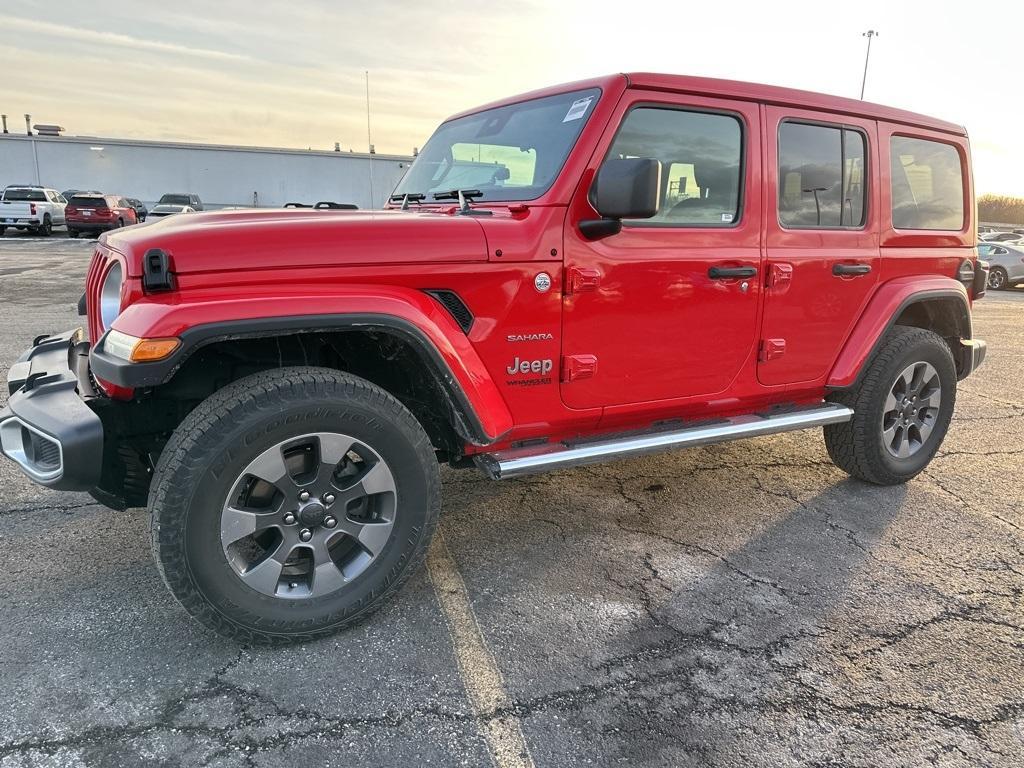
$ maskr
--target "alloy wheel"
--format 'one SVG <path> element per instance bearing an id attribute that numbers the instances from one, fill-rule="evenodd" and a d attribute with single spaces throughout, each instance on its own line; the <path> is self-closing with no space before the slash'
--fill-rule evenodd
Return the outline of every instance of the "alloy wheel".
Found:
<path id="1" fill-rule="evenodd" d="M 997 268 L 990 271 L 988 277 L 988 288 L 994 290 L 998 290 L 1002 288 L 1006 279 L 1002 271 Z"/>
<path id="2" fill-rule="evenodd" d="M 917 453 L 927 441 L 937 421 L 942 398 L 942 392 L 938 371 L 929 363 L 921 361 L 908 365 L 896 378 L 885 401 L 880 427 L 883 443 L 890 454 L 898 459 L 905 459 Z"/>
<path id="3" fill-rule="evenodd" d="M 221 545 L 234 573 L 250 588 L 273 597 L 293 599 L 318 598 L 341 589 L 360 576 L 381 554 L 390 538 L 395 521 L 397 494 L 394 477 L 386 462 L 370 446 L 340 433 L 313 433 L 283 441 L 267 449 L 249 463 L 235 481 L 221 512 Z"/>

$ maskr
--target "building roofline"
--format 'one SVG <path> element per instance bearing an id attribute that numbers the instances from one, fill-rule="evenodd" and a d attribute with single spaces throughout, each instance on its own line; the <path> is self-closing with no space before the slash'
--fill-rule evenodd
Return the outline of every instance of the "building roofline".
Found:
<path id="1" fill-rule="evenodd" d="M 295 148 L 218 144 L 178 141 L 167 141 L 117 138 L 97 136 L 30 136 L 16 133 L 0 134 L 0 140 L 14 140 L 80 144 L 122 146 L 210 151 L 229 151 L 236 152 L 290 154 L 310 156 L 346 157 L 351 158 L 411 162 L 415 158 L 411 155 L 399 155 L 327 150 L 306 150 Z"/>

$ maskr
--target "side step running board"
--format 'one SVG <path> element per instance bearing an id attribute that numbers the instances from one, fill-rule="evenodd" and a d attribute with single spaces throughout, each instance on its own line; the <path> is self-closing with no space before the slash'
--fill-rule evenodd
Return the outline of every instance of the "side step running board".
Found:
<path id="1" fill-rule="evenodd" d="M 600 441 L 570 444 L 562 443 L 532 446 L 476 456 L 476 464 L 492 479 L 506 479 L 571 467 L 598 463 L 688 447 L 699 446 L 745 438 L 823 426 L 847 421 L 854 415 L 851 408 L 835 404 L 823 404 L 812 408 L 765 416 L 746 414 L 683 429 L 631 435 Z"/>

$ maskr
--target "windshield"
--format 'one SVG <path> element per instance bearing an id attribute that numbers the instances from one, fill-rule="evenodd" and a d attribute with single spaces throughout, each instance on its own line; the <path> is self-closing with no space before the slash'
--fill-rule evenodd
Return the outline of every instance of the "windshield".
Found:
<path id="1" fill-rule="evenodd" d="M 190 205 L 190 199 L 188 195 L 170 194 L 166 194 L 161 197 L 159 202 L 160 204 L 181 205 Z"/>
<path id="2" fill-rule="evenodd" d="M 600 91 L 596 88 L 541 98 L 484 111 L 452 120 L 441 125 L 427 143 L 395 191 L 395 195 L 426 194 L 426 201 L 432 202 L 434 193 L 471 189 L 479 190 L 483 201 L 533 200 L 546 192 L 556 178 L 598 99 Z"/>

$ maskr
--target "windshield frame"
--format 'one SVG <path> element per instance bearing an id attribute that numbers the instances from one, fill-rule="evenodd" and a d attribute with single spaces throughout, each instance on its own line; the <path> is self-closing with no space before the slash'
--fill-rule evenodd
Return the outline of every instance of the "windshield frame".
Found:
<path id="1" fill-rule="evenodd" d="M 546 100 L 572 98 L 570 104 L 583 99 L 591 99 L 584 113 L 578 120 L 578 127 L 571 141 L 566 144 L 564 154 L 543 186 L 539 185 L 509 187 L 510 194 L 497 198 L 485 194 L 473 200 L 474 207 L 538 201 L 546 197 L 558 184 L 573 156 L 595 118 L 602 110 L 606 96 L 604 87 L 596 82 L 573 83 L 574 87 L 552 93 L 532 93 L 514 101 L 488 105 L 476 110 L 460 113 L 442 122 L 433 133 L 407 172 L 396 186 L 386 207 L 396 207 L 401 204 L 401 195 L 426 192 L 419 189 L 402 190 L 419 162 L 427 157 L 431 142 L 443 134 L 447 128 L 460 121 L 477 121 L 483 115 Z M 434 200 L 433 194 L 450 191 L 458 187 L 431 187 L 424 200 L 415 202 L 417 207 L 428 205 L 446 206 L 452 203 L 448 200 Z M 466 142 L 466 137 L 451 136 L 447 146 L 446 155 L 451 157 L 453 147 Z"/>

